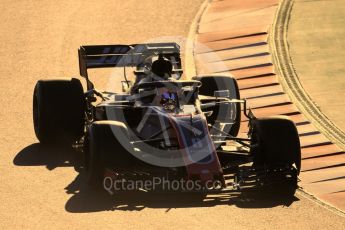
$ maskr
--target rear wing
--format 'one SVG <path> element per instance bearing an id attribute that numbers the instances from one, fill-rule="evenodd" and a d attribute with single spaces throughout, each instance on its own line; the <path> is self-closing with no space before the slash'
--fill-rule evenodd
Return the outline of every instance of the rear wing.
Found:
<path id="1" fill-rule="evenodd" d="M 86 46 L 81 46 L 78 51 L 79 61 L 80 75 L 88 79 L 88 74 L 87 70 L 91 68 L 106 68 L 110 67 L 137 66 L 143 63 L 145 59 L 155 54 L 162 53 L 164 57 L 172 61 L 173 65 L 176 69 L 181 69 L 180 48 L 177 43 L 150 43 L 146 44 L 118 45 L 108 45 Z"/>

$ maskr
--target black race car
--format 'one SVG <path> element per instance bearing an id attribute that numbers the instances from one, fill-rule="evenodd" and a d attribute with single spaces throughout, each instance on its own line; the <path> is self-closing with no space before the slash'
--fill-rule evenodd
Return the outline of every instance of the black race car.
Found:
<path id="1" fill-rule="evenodd" d="M 215 75 L 194 77 L 189 80 L 181 80 L 182 70 L 179 46 L 175 43 L 153 43 L 149 44 L 81 46 L 79 50 L 79 59 L 80 75 L 86 79 L 86 93 L 78 79 L 64 80 L 39 80 L 35 87 L 33 99 L 33 116 L 35 133 L 40 142 L 47 145 L 72 146 L 85 154 L 85 166 L 88 183 L 93 186 L 103 185 L 107 190 L 126 189 L 131 181 L 136 184 L 130 188 L 144 190 L 164 190 L 220 192 L 235 190 L 258 188 L 268 188 L 276 193 L 292 196 L 297 188 L 298 175 L 301 167 L 301 158 L 299 137 L 294 123 L 286 117 L 256 118 L 247 106 L 245 100 L 241 100 L 236 80 L 232 77 Z M 122 92 L 98 92 L 88 77 L 88 68 L 123 68 L 124 79 L 121 83 Z M 241 122 L 248 121 L 248 134 L 242 138 L 238 136 Z M 133 76 L 127 76 L 128 69 L 133 69 Z M 175 185 L 169 184 L 175 181 Z"/>

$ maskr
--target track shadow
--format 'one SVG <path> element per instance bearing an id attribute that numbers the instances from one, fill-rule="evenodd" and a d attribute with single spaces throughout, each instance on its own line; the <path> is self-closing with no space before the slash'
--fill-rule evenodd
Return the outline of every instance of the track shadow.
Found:
<path id="1" fill-rule="evenodd" d="M 58 167 L 74 167 L 77 169 L 80 165 L 82 161 L 80 154 L 76 152 L 71 148 L 48 147 L 40 144 L 36 143 L 26 147 L 18 153 L 15 157 L 13 161 L 14 165 L 19 166 L 46 166 L 47 169 L 52 170 Z"/>
<path id="2" fill-rule="evenodd" d="M 234 205 L 240 208 L 269 208 L 279 206 L 289 206 L 294 202 L 299 200 L 295 197 L 287 199 L 279 197 L 275 197 L 274 194 L 264 193 L 259 191 L 253 192 L 218 194 L 209 195 L 206 197 L 202 197 L 198 194 L 171 193 L 167 194 L 157 193 L 133 192 L 122 192 L 111 196 L 105 191 L 95 191 L 90 189 L 86 184 L 85 172 L 82 168 L 82 155 L 70 148 L 47 147 L 37 143 L 26 147 L 17 154 L 12 162 L 17 166 L 46 166 L 47 169 L 52 170 L 58 167 L 73 167 L 78 173 L 77 177 L 65 188 L 67 194 L 73 194 L 71 198 L 66 202 L 65 207 L 66 211 L 73 213 L 80 213 L 110 211 L 139 211 L 148 208 L 157 208 L 169 210 L 174 208 L 201 207 L 212 207 L 222 205 Z"/>
<path id="3" fill-rule="evenodd" d="M 166 193 L 134 192 L 121 192 L 111 196 L 105 191 L 95 191 L 88 188 L 85 184 L 85 175 L 81 172 L 71 184 L 65 188 L 67 193 L 74 194 L 67 202 L 65 206 L 66 211 L 73 213 L 81 213 L 107 211 L 140 211 L 146 208 L 157 208 L 169 210 L 178 208 L 203 207 L 212 207 L 222 205 L 235 205 L 236 207 L 249 209 L 262 208 L 270 208 L 278 206 L 289 206 L 294 202 L 300 200 L 296 197 L 288 198 L 277 197 L 272 194 L 264 193 L 260 191 L 256 191 L 239 193 L 238 192 L 223 194 L 211 194 L 204 197 L 194 193 L 185 194 L 181 193 Z"/>

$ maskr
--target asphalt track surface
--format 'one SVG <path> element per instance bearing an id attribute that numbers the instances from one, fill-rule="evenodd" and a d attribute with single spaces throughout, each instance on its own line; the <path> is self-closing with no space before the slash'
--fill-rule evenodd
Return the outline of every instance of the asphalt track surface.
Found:
<path id="1" fill-rule="evenodd" d="M 1 229 L 75 228 L 79 229 L 100 228 L 116 229 L 120 228 L 187 229 L 214 229 L 218 228 L 237 229 L 343 229 L 345 225 L 345 218 L 298 194 L 293 200 L 275 200 L 260 194 L 255 196 L 250 194 L 239 196 L 232 195 L 212 196 L 201 202 L 184 195 L 164 195 L 138 194 L 113 197 L 89 191 L 84 184 L 83 173 L 79 173 L 80 155 L 67 150 L 45 149 L 38 144 L 33 132 L 32 117 L 32 93 L 35 82 L 39 79 L 62 78 L 78 75 L 77 49 L 81 44 L 136 43 L 159 36 L 187 36 L 190 24 L 202 1 L 95 1 L 91 2 L 79 1 L 2 1 L 0 6 L 1 14 L 0 52 L 2 59 L 0 67 L 0 91 L 2 108 L 0 112 L 0 225 Z"/>

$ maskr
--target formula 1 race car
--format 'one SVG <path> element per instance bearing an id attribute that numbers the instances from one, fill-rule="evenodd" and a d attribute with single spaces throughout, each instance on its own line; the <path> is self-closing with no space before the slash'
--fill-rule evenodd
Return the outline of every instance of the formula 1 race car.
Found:
<path id="1" fill-rule="evenodd" d="M 175 43 L 152 43 L 148 44 L 83 46 L 78 50 L 79 58 L 80 75 L 86 79 L 86 93 L 81 83 L 76 77 L 69 80 L 39 80 L 35 86 L 33 98 L 33 117 L 36 136 L 42 144 L 63 146 L 69 145 L 84 152 L 87 181 L 91 186 L 103 186 L 108 190 L 114 186 L 114 181 L 121 182 L 121 190 L 124 190 L 130 181 L 153 181 L 151 190 L 161 190 L 170 182 L 178 180 L 179 186 L 166 186 L 171 190 L 197 190 L 211 192 L 225 192 L 231 190 L 241 190 L 256 188 L 267 188 L 285 196 L 292 196 L 296 191 L 301 164 L 300 142 L 295 124 L 289 119 L 283 116 L 262 118 L 256 118 L 240 95 L 236 80 L 230 76 L 211 75 L 194 77 L 189 80 L 181 80 L 182 70 L 179 45 Z M 123 68 L 124 80 L 120 82 L 122 92 L 101 92 L 96 90 L 88 75 L 88 68 Z M 243 137 L 239 136 L 240 124 L 248 122 L 248 133 Z M 136 183 L 135 189 L 150 190 L 145 183 Z M 132 77 L 126 74 L 131 69 Z"/>

